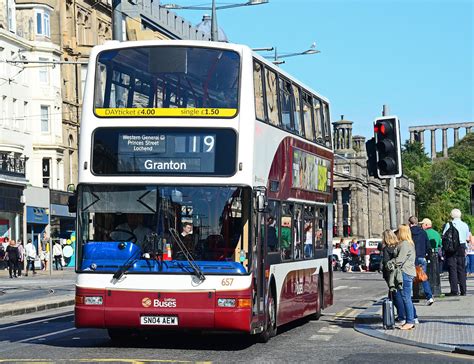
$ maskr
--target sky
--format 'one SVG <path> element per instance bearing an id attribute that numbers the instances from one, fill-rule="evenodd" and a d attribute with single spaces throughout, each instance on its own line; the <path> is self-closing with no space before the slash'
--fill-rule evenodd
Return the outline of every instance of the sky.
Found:
<path id="1" fill-rule="evenodd" d="M 403 141 L 409 138 L 408 126 L 474 121 L 473 53 L 474 45 L 474 1 L 470 0 L 269 0 L 268 4 L 217 10 L 218 26 L 224 30 L 230 42 L 245 44 L 253 48 L 276 46 L 279 54 L 305 51 L 315 41 L 320 54 L 290 57 L 280 67 L 330 100 L 332 121 L 339 120 L 343 114 L 345 119 L 353 121 L 353 135 L 373 136 L 372 121 L 381 115 L 383 104 L 388 105 L 390 114 L 399 116 Z M 178 14 L 197 26 L 206 11 L 198 10 L 175 10 Z M 162 0 L 161 4 L 197 5 L 210 6 L 212 0 Z M 216 6 L 246 1 L 216 0 Z M 437 135 L 438 151 L 441 143 L 441 134 Z M 451 145 L 453 137 L 450 130 L 448 139 Z M 425 141 L 429 141 L 429 134 L 425 133 Z M 461 128 L 461 137 L 466 133 Z"/>

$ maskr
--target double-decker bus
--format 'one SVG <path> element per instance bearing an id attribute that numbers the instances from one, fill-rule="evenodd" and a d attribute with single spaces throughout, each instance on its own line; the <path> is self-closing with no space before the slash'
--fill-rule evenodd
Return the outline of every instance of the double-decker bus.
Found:
<path id="1" fill-rule="evenodd" d="M 332 237 L 332 178 L 333 162 L 328 101 L 245 46 L 225 43 L 188 41 L 141 41 L 137 42 L 112 42 L 94 48 L 90 58 L 83 103 L 79 152 L 79 182 L 70 209 L 77 209 L 77 240 L 75 325 L 81 328 L 107 328 L 112 340 L 125 340 L 138 332 L 175 329 L 244 332 L 264 341 L 276 334 L 278 326 L 305 316 L 319 318 L 322 309 L 332 304 L 333 294 L 330 254 Z"/>

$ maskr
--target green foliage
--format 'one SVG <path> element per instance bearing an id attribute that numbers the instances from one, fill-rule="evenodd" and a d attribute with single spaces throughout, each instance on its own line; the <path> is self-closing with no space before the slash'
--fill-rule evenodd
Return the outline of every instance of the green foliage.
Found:
<path id="1" fill-rule="evenodd" d="M 414 180 L 418 215 L 420 219 L 427 217 L 432 219 L 434 229 L 441 230 L 444 223 L 450 219 L 450 213 L 453 208 L 459 208 L 463 214 L 462 218 L 473 229 L 474 217 L 470 214 L 470 186 L 474 181 L 474 134 L 468 134 L 458 143 L 449 150 L 449 159 L 436 159 L 432 162 L 425 153 L 422 145 L 418 142 L 412 143 L 406 142 L 403 147 L 402 152 L 403 173 Z"/>
<path id="2" fill-rule="evenodd" d="M 402 147 L 402 163 L 403 169 L 410 171 L 417 166 L 421 166 L 429 162 L 430 159 L 425 152 L 423 146 L 420 142 L 415 142 L 411 143 L 407 140 Z"/>
<path id="3" fill-rule="evenodd" d="M 471 182 L 474 182 L 474 133 L 468 134 L 455 145 L 454 147 L 450 148 L 448 152 L 449 158 L 458 163 L 463 165 L 471 172 L 470 175 Z"/>

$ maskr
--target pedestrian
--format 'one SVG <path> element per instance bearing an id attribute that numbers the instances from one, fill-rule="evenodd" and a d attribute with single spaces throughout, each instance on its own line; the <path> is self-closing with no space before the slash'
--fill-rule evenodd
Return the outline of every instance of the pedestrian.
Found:
<path id="1" fill-rule="evenodd" d="M 432 251 L 431 260 L 432 264 L 438 263 L 438 272 L 441 274 L 443 271 L 443 263 L 444 261 L 442 249 L 442 242 L 441 235 L 434 229 L 433 229 L 431 220 L 425 217 L 421 222 L 421 226 L 425 231 L 427 233 L 428 239 L 430 243 Z"/>
<path id="2" fill-rule="evenodd" d="M 381 262 L 381 268 L 382 274 L 389 288 L 389 297 L 392 296 L 394 304 L 397 310 L 396 326 L 403 326 L 406 322 L 406 317 L 404 305 L 401 293 L 401 291 L 395 287 L 395 281 L 394 273 L 388 266 L 388 262 L 396 258 L 398 252 L 397 248 L 400 242 L 396 234 L 391 230 L 385 230 L 382 234 L 382 243 L 379 244 L 378 249 L 381 253 L 382 257 Z M 414 308 L 414 320 L 415 324 L 418 324 L 418 319 L 415 307 Z M 400 282 L 402 289 L 403 285 L 403 275 Z"/>
<path id="3" fill-rule="evenodd" d="M 352 263 L 352 271 L 359 271 L 361 270 L 360 265 L 360 250 L 359 245 L 354 237 L 351 241 L 350 246 L 349 252 L 350 252 Z"/>
<path id="4" fill-rule="evenodd" d="M 26 258 L 26 271 L 25 276 L 28 276 L 28 272 L 31 265 L 32 274 L 36 274 L 35 267 L 35 262 L 37 254 L 36 252 L 36 248 L 30 239 L 29 238 L 27 244 L 25 248 Z"/>
<path id="5" fill-rule="evenodd" d="M 421 266 L 424 272 L 427 273 L 427 258 L 430 259 L 431 251 L 431 246 L 428 237 L 427 233 L 419 226 L 418 222 L 418 218 L 415 216 L 411 216 L 409 220 L 411 235 L 415 245 L 416 255 L 416 265 Z M 428 279 L 422 283 L 422 285 L 424 292 L 426 300 L 426 305 L 432 305 L 434 301 L 430 284 Z"/>
<path id="6" fill-rule="evenodd" d="M 390 285 L 390 278 L 391 272 L 387 265 L 388 262 L 396 257 L 396 248 L 399 243 L 398 238 L 392 230 L 385 230 L 382 234 L 382 242 L 380 248 L 382 258 L 381 261 L 381 266 L 382 275 L 387 284 L 389 288 L 389 298 L 392 296 L 394 304 L 397 310 L 397 316 L 396 323 L 401 324 L 405 324 L 405 317 L 403 305 L 403 301 L 399 290 L 395 289 L 391 289 Z"/>
<path id="7" fill-rule="evenodd" d="M 352 271 L 350 261 L 350 253 L 348 248 L 346 245 L 342 245 L 344 246 L 341 246 L 341 251 L 342 265 L 342 269 L 341 267 L 342 272 L 346 272 L 346 271 L 350 272 Z"/>
<path id="8" fill-rule="evenodd" d="M 473 276 L 474 274 L 474 236 L 472 235 L 471 234 L 470 241 L 467 246 L 466 254 L 467 266 L 467 276 Z"/>
<path id="9" fill-rule="evenodd" d="M 3 244 L 0 244 L 0 270 L 3 270 L 7 268 L 7 263 L 5 259 L 6 252 L 5 251 L 5 247 L 4 249 Z"/>
<path id="10" fill-rule="evenodd" d="M 18 265 L 19 255 L 18 246 L 17 248 L 15 240 L 11 239 L 8 246 L 6 250 L 6 257 L 7 255 L 9 274 L 10 278 L 17 278 Z"/>
<path id="11" fill-rule="evenodd" d="M 18 265 L 17 276 L 20 277 L 21 277 L 24 264 L 25 260 L 25 249 L 21 240 L 18 240 L 17 242 L 17 246 L 19 254 L 18 261 Z"/>
<path id="12" fill-rule="evenodd" d="M 398 327 L 402 330 L 412 330 L 415 326 L 415 310 L 411 296 L 412 292 L 414 278 L 416 275 L 415 263 L 416 255 L 415 245 L 412 238 L 410 227 L 407 225 L 400 225 L 397 233 L 397 237 L 399 241 L 396 251 L 396 257 L 391 261 L 401 270 L 402 276 L 402 287 L 398 289 L 402 299 L 404 312 L 405 312 L 405 323 Z"/>
<path id="13" fill-rule="evenodd" d="M 460 294 L 464 297 L 467 293 L 466 286 L 466 251 L 468 243 L 470 243 L 470 238 L 471 234 L 468 225 L 461 220 L 462 212 L 458 209 L 453 209 L 451 212 L 452 221 L 445 224 L 442 241 L 443 241 L 443 248 L 445 252 L 448 267 L 450 287 L 450 293 L 446 294 L 449 296 L 456 296 Z M 458 234 L 451 233 L 450 228 L 454 227 Z"/>
<path id="14" fill-rule="evenodd" d="M 41 244 L 39 244 L 39 255 L 42 267 L 41 270 L 45 271 L 48 269 L 49 255 L 49 239 L 46 233 L 47 232 L 43 232 L 43 237 L 41 241 Z"/>
<path id="15" fill-rule="evenodd" d="M 63 259 L 63 255 L 62 248 L 59 242 L 55 242 L 53 246 L 53 254 L 55 266 L 56 271 L 57 270 L 59 270 L 58 265 L 62 271 L 63 270 L 62 259 Z"/>

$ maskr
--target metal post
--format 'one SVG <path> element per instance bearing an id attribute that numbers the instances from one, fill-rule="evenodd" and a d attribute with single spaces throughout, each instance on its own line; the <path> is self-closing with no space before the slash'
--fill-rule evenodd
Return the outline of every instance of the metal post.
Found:
<path id="1" fill-rule="evenodd" d="M 213 0 L 212 3 L 211 23 L 211 40 L 214 41 L 218 41 L 218 29 L 217 24 L 216 7 L 215 0 Z"/>
<path id="2" fill-rule="evenodd" d="M 113 25 L 112 30 L 112 39 L 115 40 L 123 41 L 122 17 L 121 4 L 121 0 L 112 0 L 112 21 Z"/>
<path id="3" fill-rule="evenodd" d="M 396 204 L 395 197 L 395 189 L 396 179 L 397 178 L 393 177 L 388 180 L 389 203 L 390 226 L 392 230 L 396 230 L 397 228 Z M 388 116 L 389 112 L 389 110 L 388 105 L 383 105 L 382 117 L 383 116 Z"/>

